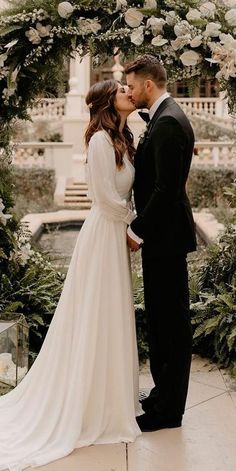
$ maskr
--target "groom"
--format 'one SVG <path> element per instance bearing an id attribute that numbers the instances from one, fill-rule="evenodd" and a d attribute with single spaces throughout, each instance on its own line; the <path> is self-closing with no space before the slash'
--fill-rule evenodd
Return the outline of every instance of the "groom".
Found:
<path id="1" fill-rule="evenodd" d="M 196 250 L 195 228 L 190 203 L 185 190 L 193 152 L 194 134 L 188 119 L 174 100 L 166 91 L 167 78 L 165 69 L 153 55 L 143 55 L 125 67 L 130 98 L 137 108 L 148 108 L 149 114 L 145 120 L 149 121 L 144 136 L 140 140 L 135 157 L 135 171 L 134 194 L 137 216 L 128 229 L 128 243 L 131 249 L 137 251 L 142 244 L 142 254 L 145 306 L 148 318 L 149 334 L 150 368 L 155 386 L 148 397 L 141 402 L 145 414 L 136 418 L 142 431 L 150 431 L 181 426 L 187 394 L 191 359 L 192 336 L 189 309 L 189 300 L 188 277 L 186 257 L 188 252 Z"/>

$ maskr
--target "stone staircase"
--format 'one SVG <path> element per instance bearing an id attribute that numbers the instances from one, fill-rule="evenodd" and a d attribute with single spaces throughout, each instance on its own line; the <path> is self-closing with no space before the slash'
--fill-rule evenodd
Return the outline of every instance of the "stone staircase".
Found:
<path id="1" fill-rule="evenodd" d="M 64 196 L 64 206 L 67 207 L 74 207 L 82 209 L 90 209 L 91 205 L 91 201 L 87 196 L 87 190 L 88 188 L 86 183 L 79 182 L 75 180 L 71 179 L 68 179 L 66 184 Z"/>

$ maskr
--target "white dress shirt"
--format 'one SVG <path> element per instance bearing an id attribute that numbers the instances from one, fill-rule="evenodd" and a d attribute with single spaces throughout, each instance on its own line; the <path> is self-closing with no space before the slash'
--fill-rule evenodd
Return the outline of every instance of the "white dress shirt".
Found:
<path id="1" fill-rule="evenodd" d="M 170 96 L 171 95 L 167 92 L 165 92 L 156 100 L 150 108 L 149 111 L 150 120 L 152 119 L 155 113 L 160 105 L 164 100 Z M 136 235 L 133 231 L 129 225 L 127 232 L 128 236 L 140 245 L 143 243 L 143 239 L 142 239 Z"/>

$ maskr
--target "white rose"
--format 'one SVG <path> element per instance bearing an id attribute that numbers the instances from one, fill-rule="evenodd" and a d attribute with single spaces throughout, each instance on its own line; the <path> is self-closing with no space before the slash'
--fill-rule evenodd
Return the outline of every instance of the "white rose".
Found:
<path id="1" fill-rule="evenodd" d="M 40 36 L 41 37 L 45 37 L 50 35 L 50 31 L 52 28 L 52 26 L 50 25 L 44 26 L 39 22 L 37 23 L 36 24 L 36 28 Z"/>
<path id="2" fill-rule="evenodd" d="M 209 23 L 208 23 L 204 32 L 204 36 L 211 37 L 218 37 L 220 33 L 221 25 L 222 24 L 211 22 Z"/>
<path id="3" fill-rule="evenodd" d="M 188 22 L 184 20 L 179 23 L 177 23 L 174 27 L 174 31 L 177 37 L 179 36 L 183 36 L 189 33 L 190 31 L 190 26 Z"/>
<path id="4" fill-rule="evenodd" d="M 70 17 L 74 10 L 74 8 L 70 2 L 65 1 L 60 3 L 59 3 L 57 11 L 58 11 L 59 16 L 65 19 L 68 19 Z"/>
<path id="5" fill-rule="evenodd" d="M 197 47 L 199 47 L 202 43 L 202 35 L 199 35 L 192 39 L 191 43 L 190 41 L 190 46 L 194 48 Z"/>
<path id="6" fill-rule="evenodd" d="M 220 39 L 221 43 L 223 43 L 228 49 L 231 48 L 235 49 L 236 51 L 236 40 L 231 34 L 227 34 L 224 33 L 220 34 Z"/>
<path id="7" fill-rule="evenodd" d="M 230 26 L 236 26 L 236 9 L 234 8 L 230 10 L 225 14 L 225 19 Z"/>
<path id="8" fill-rule="evenodd" d="M 143 35 L 144 27 L 142 26 L 139 27 L 134 29 L 131 35 L 131 42 L 136 45 L 138 46 L 142 44 L 144 40 L 144 33 Z"/>
<path id="9" fill-rule="evenodd" d="M 40 43 L 41 42 L 41 38 L 38 31 L 34 28 L 30 27 L 30 29 L 29 30 L 25 32 L 25 35 L 31 43 L 36 45 Z"/>
<path id="10" fill-rule="evenodd" d="M 180 57 L 180 59 L 184 66 L 196 66 L 201 60 L 201 56 L 197 52 L 193 51 L 190 50 L 183 53 Z"/>
<path id="11" fill-rule="evenodd" d="M 236 0 L 223 0 L 223 2 L 227 7 L 231 8 L 235 8 L 236 6 Z"/>
<path id="12" fill-rule="evenodd" d="M 184 36 L 180 36 L 175 39 L 176 40 L 171 41 L 171 45 L 174 50 L 176 51 L 183 48 L 185 46 L 189 44 L 191 40 L 191 36 L 192 35 L 188 34 Z"/>
<path id="13" fill-rule="evenodd" d="M 206 18 L 214 18 L 216 11 L 216 5 L 214 3 L 210 2 L 206 2 L 200 6 L 200 11 L 203 17 Z"/>
<path id="14" fill-rule="evenodd" d="M 170 26 L 174 26 L 178 20 L 178 18 L 175 11 L 173 10 L 170 11 L 165 13 L 166 23 Z"/>
<path id="15" fill-rule="evenodd" d="M 155 36 L 161 33 L 163 29 L 164 24 L 166 24 L 166 21 L 162 18 L 155 18 L 153 15 L 152 17 L 148 19 L 147 24 L 148 29 L 150 27 L 152 31 L 153 36 Z"/>
<path id="16" fill-rule="evenodd" d="M 143 19 L 143 15 L 140 11 L 135 8 L 130 8 L 126 11 L 125 16 L 125 20 L 128 25 L 133 28 L 139 27 Z"/>
<path id="17" fill-rule="evenodd" d="M 156 0 L 145 0 L 143 8 L 146 9 L 156 9 L 157 7 L 157 5 Z"/>
<path id="18" fill-rule="evenodd" d="M 116 3 L 116 11 L 118 11 L 124 7 L 128 6 L 127 5 L 127 0 L 117 0 Z"/>
<path id="19" fill-rule="evenodd" d="M 186 15 L 187 20 L 190 21 L 197 20 L 201 18 L 201 14 L 199 10 L 190 8 L 188 13 Z"/>
<path id="20" fill-rule="evenodd" d="M 153 44 L 151 45 L 157 46 L 159 47 L 164 45 L 164 44 L 168 43 L 168 40 L 163 38 L 161 35 L 157 35 L 159 36 L 154 37 L 151 42 Z"/>

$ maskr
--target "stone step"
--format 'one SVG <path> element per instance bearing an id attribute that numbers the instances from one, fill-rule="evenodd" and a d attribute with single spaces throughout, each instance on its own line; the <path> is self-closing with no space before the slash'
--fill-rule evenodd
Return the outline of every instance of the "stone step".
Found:
<path id="1" fill-rule="evenodd" d="M 91 204 L 83 202 L 78 202 L 80 201 L 74 202 L 66 202 L 65 200 L 64 205 L 64 207 L 75 207 L 83 209 L 89 209 L 91 208 Z"/>
<path id="2" fill-rule="evenodd" d="M 72 196 L 66 195 L 65 196 L 64 201 L 70 201 L 74 202 L 72 201 L 78 202 L 76 201 L 81 202 L 79 201 L 84 202 L 89 202 L 87 203 L 92 202 L 86 197 L 81 197 L 81 196 L 79 197 L 71 195 Z"/>
<path id="3" fill-rule="evenodd" d="M 79 184 L 74 184 L 72 185 L 67 185 L 66 188 L 68 190 L 72 190 L 77 189 L 82 191 L 82 190 L 86 191 L 88 190 L 88 186 L 87 185 Z"/>
<path id="4" fill-rule="evenodd" d="M 87 198 L 87 192 L 83 190 L 78 190 L 74 189 L 68 190 L 66 187 L 65 194 L 68 195 L 75 195 L 83 197 L 86 196 Z"/>
<path id="5" fill-rule="evenodd" d="M 90 199 L 86 196 L 88 195 L 78 195 L 77 193 L 73 193 L 65 192 L 65 197 L 68 198 L 72 198 L 72 199 L 76 198 L 78 200 L 86 200 L 90 201 Z"/>

